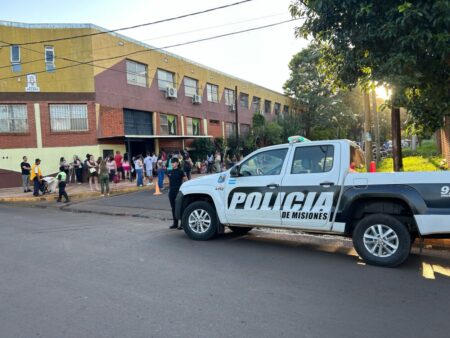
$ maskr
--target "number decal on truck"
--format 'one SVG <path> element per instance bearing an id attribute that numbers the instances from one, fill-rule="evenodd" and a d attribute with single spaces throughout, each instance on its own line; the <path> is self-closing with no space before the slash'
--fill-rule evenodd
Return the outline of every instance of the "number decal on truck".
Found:
<path id="1" fill-rule="evenodd" d="M 441 191 L 441 197 L 450 197 L 450 186 L 442 186 Z"/>

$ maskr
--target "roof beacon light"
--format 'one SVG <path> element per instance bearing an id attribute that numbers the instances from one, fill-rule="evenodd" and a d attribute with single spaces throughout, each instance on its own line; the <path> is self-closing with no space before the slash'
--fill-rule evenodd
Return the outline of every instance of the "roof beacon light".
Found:
<path id="1" fill-rule="evenodd" d="M 288 138 L 288 142 L 291 143 L 295 143 L 300 142 L 298 143 L 305 142 L 311 142 L 310 140 L 302 136 L 292 136 Z"/>

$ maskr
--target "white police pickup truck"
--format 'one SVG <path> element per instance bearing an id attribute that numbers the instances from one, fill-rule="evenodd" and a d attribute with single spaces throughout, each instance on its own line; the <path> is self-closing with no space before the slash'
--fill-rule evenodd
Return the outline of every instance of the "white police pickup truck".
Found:
<path id="1" fill-rule="evenodd" d="M 382 266 L 395 266 L 400 264 L 408 257 L 411 246 L 416 237 L 450 237 L 450 172 L 355 173 L 351 168 L 364 160 L 357 145 L 347 140 L 296 142 L 262 148 L 252 153 L 228 171 L 191 180 L 182 185 L 176 201 L 176 214 L 188 236 L 196 240 L 207 240 L 224 231 L 225 226 L 238 233 L 245 234 L 254 227 L 263 227 L 302 230 L 306 232 L 329 233 L 352 237 L 355 250 L 367 263 Z"/>

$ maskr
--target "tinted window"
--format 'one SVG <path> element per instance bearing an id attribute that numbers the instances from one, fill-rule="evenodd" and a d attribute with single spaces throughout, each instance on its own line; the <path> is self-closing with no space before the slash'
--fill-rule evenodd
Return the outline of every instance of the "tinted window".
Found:
<path id="1" fill-rule="evenodd" d="M 279 175 L 281 171 L 286 155 L 288 148 L 282 149 L 276 149 L 263 152 L 257 154 L 248 159 L 241 164 L 240 169 L 240 176 L 251 176 L 274 175 Z"/>
<path id="2" fill-rule="evenodd" d="M 324 145 L 322 146 L 308 146 L 298 147 L 295 151 L 294 158 L 291 171 L 291 174 L 299 174 L 318 173 L 327 172 L 331 170 L 333 166 L 334 156 L 334 147 L 330 145 Z"/>

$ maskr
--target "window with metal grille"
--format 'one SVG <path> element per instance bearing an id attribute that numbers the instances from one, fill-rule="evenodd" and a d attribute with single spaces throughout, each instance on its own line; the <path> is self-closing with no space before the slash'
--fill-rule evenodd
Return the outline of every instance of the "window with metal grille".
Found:
<path id="1" fill-rule="evenodd" d="M 190 117 L 186 118 L 187 131 L 187 135 L 192 135 L 196 136 L 200 135 L 200 119 L 194 118 L 188 118 Z"/>
<path id="2" fill-rule="evenodd" d="M 162 114 L 160 116 L 160 134 L 163 135 L 176 135 L 177 133 L 176 116 L 172 115 L 168 115 Z"/>
<path id="3" fill-rule="evenodd" d="M 190 97 L 194 97 L 194 95 L 197 95 L 198 89 L 198 81 L 195 79 L 187 77 L 185 77 L 184 80 L 185 96 Z"/>
<path id="4" fill-rule="evenodd" d="M 250 125 L 248 124 L 241 124 L 240 127 L 240 135 L 243 137 L 248 137 L 250 133 Z"/>
<path id="5" fill-rule="evenodd" d="M 233 106 L 235 103 L 234 90 L 229 89 L 225 88 L 224 93 L 225 101 L 225 105 L 229 106 Z"/>
<path id="6" fill-rule="evenodd" d="M 269 114 L 271 113 L 271 101 L 269 100 L 265 100 L 264 103 L 264 113 Z"/>
<path id="7" fill-rule="evenodd" d="M 168 87 L 175 88 L 175 74 L 161 69 L 158 69 L 157 73 L 158 75 L 158 87 L 160 90 L 164 90 Z"/>
<path id="8" fill-rule="evenodd" d="M 52 131 L 88 131 L 88 121 L 87 104 L 51 104 L 49 105 L 51 128 Z"/>
<path id="9" fill-rule="evenodd" d="M 275 103 L 274 106 L 274 113 L 276 114 L 280 114 L 281 110 L 281 104 L 279 103 Z"/>
<path id="10" fill-rule="evenodd" d="M 219 102 L 218 93 L 218 86 L 213 84 L 207 84 L 207 100 L 210 102 L 218 103 Z"/>
<path id="11" fill-rule="evenodd" d="M 253 96 L 252 103 L 252 108 L 253 112 L 258 113 L 260 113 L 261 99 L 259 97 Z"/>
<path id="12" fill-rule="evenodd" d="M 236 124 L 234 123 L 226 123 L 226 137 L 229 138 L 234 137 L 235 135 L 236 128 Z"/>
<path id="13" fill-rule="evenodd" d="M 0 105 L 0 132 L 27 132 L 28 130 L 27 105 L 23 104 L 7 104 L 5 105 Z"/>
<path id="14" fill-rule="evenodd" d="M 245 93 L 240 93 L 240 107 L 247 109 L 248 109 L 249 103 L 249 95 Z"/>
<path id="15" fill-rule="evenodd" d="M 147 86 L 147 65 L 139 63 L 129 60 L 127 60 L 126 63 L 127 79 L 127 83 L 130 84 L 145 87 Z"/>

